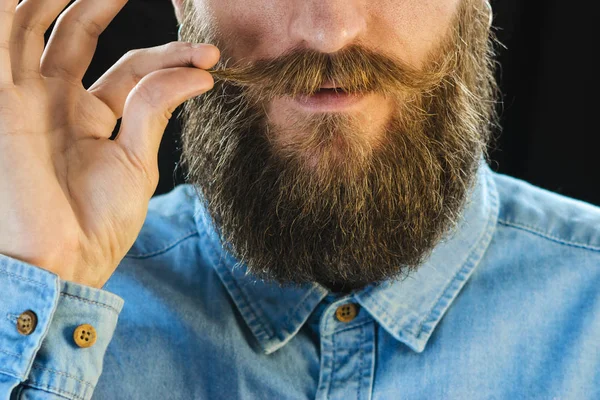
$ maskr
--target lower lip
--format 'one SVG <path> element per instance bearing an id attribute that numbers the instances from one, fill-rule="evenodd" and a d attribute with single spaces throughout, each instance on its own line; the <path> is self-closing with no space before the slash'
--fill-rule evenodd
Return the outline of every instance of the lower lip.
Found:
<path id="1" fill-rule="evenodd" d="M 347 111 L 360 102 L 365 98 L 365 94 L 348 94 L 341 91 L 321 91 L 311 95 L 301 95 L 294 98 L 295 102 L 296 103 L 303 108 L 315 112 L 324 112 Z"/>

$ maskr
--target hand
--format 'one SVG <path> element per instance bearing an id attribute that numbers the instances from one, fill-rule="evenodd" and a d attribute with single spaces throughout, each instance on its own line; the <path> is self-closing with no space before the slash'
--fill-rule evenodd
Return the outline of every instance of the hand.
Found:
<path id="1" fill-rule="evenodd" d="M 61 279 L 99 288 L 108 280 L 139 234 L 146 216 L 149 202 L 158 184 L 158 149 L 165 128 L 174 109 L 187 99 L 211 89 L 214 82 L 207 70 L 219 60 L 217 47 L 176 42 L 162 46 L 129 52 L 87 91 L 80 82 L 95 52 L 98 37 L 127 1 L 79 0 L 61 14 L 44 50 L 44 33 L 70 0 L 26 0 L 17 6 L 18 0 L 0 0 L 0 253 L 22 260 L 58 274 Z M 122 124 L 115 140 L 110 140 L 111 133 L 122 116 Z"/>

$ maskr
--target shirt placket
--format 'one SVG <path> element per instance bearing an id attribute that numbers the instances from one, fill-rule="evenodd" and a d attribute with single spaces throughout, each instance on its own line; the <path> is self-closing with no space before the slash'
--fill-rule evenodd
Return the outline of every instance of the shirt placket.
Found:
<path id="1" fill-rule="evenodd" d="M 321 354 L 319 383 L 316 395 L 316 400 L 366 400 L 371 399 L 373 384 L 375 360 L 375 323 L 368 313 L 360 308 L 357 302 L 350 298 L 343 298 L 329 305 L 322 314 L 319 325 L 320 331 L 320 346 Z"/>

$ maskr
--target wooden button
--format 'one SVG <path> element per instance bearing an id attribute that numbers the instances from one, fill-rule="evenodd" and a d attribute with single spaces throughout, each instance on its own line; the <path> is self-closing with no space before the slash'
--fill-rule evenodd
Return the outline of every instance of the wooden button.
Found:
<path id="1" fill-rule="evenodd" d="M 352 321 L 357 316 L 358 312 L 358 305 L 354 303 L 350 303 L 338 307 L 336 311 L 336 318 L 341 322 L 347 323 Z"/>
<path id="2" fill-rule="evenodd" d="M 19 315 L 16 325 L 19 333 L 25 335 L 29 335 L 34 332 L 36 328 L 38 320 L 36 315 L 32 310 L 27 310 Z"/>
<path id="3" fill-rule="evenodd" d="M 82 324 L 77 327 L 74 332 L 73 337 L 75 342 L 79 347 L 84 348 L 91 347 L 95 343 L 97 338 L 97 334 L 95 329 L 92 325 L 86 324 Z"/>

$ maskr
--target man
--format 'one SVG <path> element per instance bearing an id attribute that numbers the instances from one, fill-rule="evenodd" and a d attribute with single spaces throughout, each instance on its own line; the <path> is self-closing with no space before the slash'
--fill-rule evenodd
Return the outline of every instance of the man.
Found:
<path id="1" fill-rule="evenodd" d="M 389 1 L 385 0 L 174 0 L 183 42 L 128 53 L 87 91 L 80 82 L 94 52 L 97 38 L 126 1 L 79 0 L 62 13 L 46 47 L 42 35 L 69 2 L 64 0 L 0 0 L 0 219 L 0 314 L 0 399 L 250 399 L 600 399 L 600 210 L 490 171 L 484 156 L 494 122 L 493 48 L 490 33 L 491 10 L 484 0 Z M 157 185 L 157 146 L 172 111 L 184 101 L 183 160 L 189 182 L 149 201 Z M 117 138 L 110 139 L 116 120 L 123 117 Z"/>

